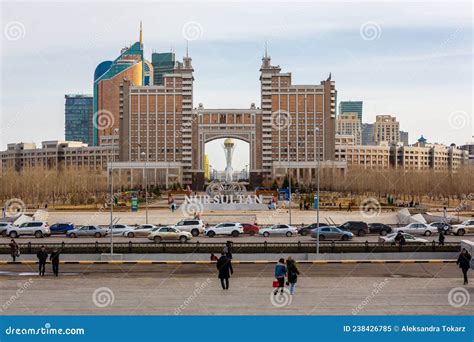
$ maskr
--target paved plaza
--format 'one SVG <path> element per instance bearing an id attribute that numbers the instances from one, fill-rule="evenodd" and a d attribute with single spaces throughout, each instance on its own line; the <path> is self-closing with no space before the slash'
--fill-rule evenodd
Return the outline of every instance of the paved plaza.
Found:
<path id="1" fill-rule="evenodd" d="M 36 265 L 3 265 L 0 269 L 0 306 L 3 315 L 208 315 L 389 315 L 474 315 L 474 307 L 470 297 L 474 295 L 473 287 L 462 285 L 461 272 L 454 264 L 413 264 L 299 265 L 301 274 L 298 280 L 296 295 L 272 295 L 272 287 L 274 265 L 235 265 L 229 291 L 223 291 L 218 281 L 214 265 L 62 265 L 60 277 L 56 278 L 49 274 L 41 278 L 36 275 Z"/>

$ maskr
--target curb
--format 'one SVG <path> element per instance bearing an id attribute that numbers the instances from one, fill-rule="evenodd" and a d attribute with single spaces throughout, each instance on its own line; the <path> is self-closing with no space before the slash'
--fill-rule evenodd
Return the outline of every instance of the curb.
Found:
<path id="1" fill-rule="evenodd" d="M 309 260 L 297 261 L 298 264 L 397 264 L 420 263 L 435 263 L 439 264 L 446 263 L 454 263 L 457 261 L 453 259 L 431 259 L 427 260 Z M 174 265 L 189 264 L 194 265 L 205 264 L 214 264 L 217 262 L 209 261 L 179 261 L 175 260 L 165 261 L 145 260 L 128 261 L 60 261 L 60 264 L 71 265 L 117 265 L 133 265 L 137 264 L 142 265 L 160 265 L 158 264 L 167 265 Z M 276 264 L 276 261 L 263 260 L 247 261 L 241 261 L 233 260 L 232 264 Z M 0 261 L 0 265 L 27 265 L 38 264 L 37 261 L 29 260 L 31 261 Z M 49 260 L 47 263 L 50 264 Z"/>

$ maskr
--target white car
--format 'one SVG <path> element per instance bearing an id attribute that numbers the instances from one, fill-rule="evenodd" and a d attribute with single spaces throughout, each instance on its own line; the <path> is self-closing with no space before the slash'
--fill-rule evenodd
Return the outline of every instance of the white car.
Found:
<path id="1" fill-rule="evenodd" d="M 137 237 L 145 237 L 149 235 L 151 231 L 155 228 L 158 228 L 158 226 L 151 224 L 143 224 L 139 226 L 132 229 L 123 231 L 122 235 L 126 237 L 132 238 Z"/>
<path id="2" fill-rule="evenodd" d="M 202 220 L 198 219 L 184 219 L 172 226 L 182 231 L 189 232 L 195 237 L 199 235 L 200 234 L 204 234 L 205 228 L 204 229 L 205 226 Z"/>
<path id="3" fill-rule="evenodd" d="M 178 229 L 171 226 L 169 227 L 158 227 L 152 232 L 148 235 L 148 240 L 152 240 L 156 243 L 159 243 L 163 241 L 177 240 L 183 243 L 187 242 L 187 241 L 192 239 L 192 234 L 188 232 L 181 231 Z"/>
<path id="4" fill-rule="evenodd" d="M 224 222 L 226 223 L 221 223 L 215 226 L 210 227 L 205 230 L 204 234 L 209 237 L 213 237 L 217 235 L 230 235 L 234 237 L 238 237 L 241 234 L 243 234 L 243 228 L 242 224 L 234 222 Z"/>
<path id="5" fill-rule="evenodd" d="M 416 237 L 407 233 L 402 233 L 403 237 L 404 236 L 406 244 L 407 243 L 414 243 L 425 244 L 429 242 L 428 240 Z M 397 235 L 397 233 L 392 233 L 385 236 L 380 236 L 377 241 L 381 244 L 386 244 L 384 243 L 391 244 L 396 244 L 395 239 Z"/>
<path id="6" fill-rule="evenodd" d="M 5 236 L 7 235 L 7 229 L 13 227 L 15 225 L 9 222 L 0 222 L 0 235 Z"/>
<path id="7" fill-rule="evenodd" d="M 17 227 L 13 226 L 7 228 L 6 235 L 12 238 L 16 238 L 20 236 L 29 235 L 35 236 L 37 238 L 41 238 L 45 236 L 50 236 L 51 232 L 48 223 L 43 221 L 33 221 L 24 223 Z"/>
<path id="8" fill-rule="evenodd" d="M 463 222 L 460 224 L 452 225 L 452 228 L 453 234 L 461 236 L 467 233 L 474 233 L 474 221 L 472 218 L 471 220 L 467 220 Z"/>
<path id="9" fill-rule="evenodd" d="M 436 227 L 427 225 L 428 224 L 420 223 L 411 223 L 407 225 L 402 227 L 393 228 L 392 232 L 397 233 L 399 232 L 417 235 L 431 236 L 430 235 L 438 233 L 438 229 Z"/>
<path id="10" fill-rule="evenodd" d="M 262 228 L 259 230 L 259 234 L 264 236 L 265 237 L 274 236 L 278 236 L 277 235 L 290 237 L 293 235 L 297 235 L 298 231 L 295 227 L 285 224 L 277 224 L 267 228 Z"/>
<path id="11" fill-rule="evenodd" d="M 113 225 L 112 226 L 112 235 L 115 236 L 122 236 L 125 231 L 129 231 L 134 229 L 135 227 L 127 225 L 121 224 L 115 224 Z M 110 227 L 107 227 L 107 233 L 110 234 Z"/>

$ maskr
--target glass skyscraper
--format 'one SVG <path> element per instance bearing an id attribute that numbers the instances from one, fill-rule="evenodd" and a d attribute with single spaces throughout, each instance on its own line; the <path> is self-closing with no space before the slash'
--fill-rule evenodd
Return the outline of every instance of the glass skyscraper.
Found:
<path id="1" fill-rule="evenodd" d="M 340 103 L 339 110 L 339 114 L 347 113 L 351 112 L 352 113 L 357 113 L 358 118 L 362 121 L 362 114 L 363 102 L 361 101 L 341 101 Z"/>
<path id="2" fill-rule="evenodd" d="M 173 73 L 175 65 L 175 54 L 171 52 L 167 53 L 152 53 L 152 60 L 151 62 L 153 67 L 154 77 L 154 85 L 163 85 L 163 74 Z"/>
<path id="3" fill-rule="evenodd" d="M 80 141 L 92 145 L 93 139 L 93 95 L 67 94 L 65 97 L 65 140 L 70 141 Z"/>

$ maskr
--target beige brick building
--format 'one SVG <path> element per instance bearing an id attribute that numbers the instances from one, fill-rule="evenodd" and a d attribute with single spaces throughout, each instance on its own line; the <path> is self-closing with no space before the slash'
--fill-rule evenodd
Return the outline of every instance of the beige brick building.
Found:
<path id="1" fill-rule="evenodd" d="M 401 141 L 400 136 L 400 127 L 398 122 L 395 117 L 388 115 L 377 115 L 376 120 L 374 124 L 374 140 L 375 144 L 379 144 L 383 142 L 387 142 L 390 144 L 394 143 L 396 144 Z"/>

